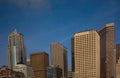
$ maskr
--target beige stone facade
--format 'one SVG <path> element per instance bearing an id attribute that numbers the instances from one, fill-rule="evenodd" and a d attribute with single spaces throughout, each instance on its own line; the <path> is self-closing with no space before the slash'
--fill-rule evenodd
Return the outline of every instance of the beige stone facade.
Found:
<path id="1" fill-rule="evenodd" d="M 83 31 L 75 33 L 74 37 L 72 39 L 72 69 L 74 73 L 74 77 L 77 78 L 100 78 L 100 38 L 98 34 L 95 30 L 85 30 L 87 31 Z"/>

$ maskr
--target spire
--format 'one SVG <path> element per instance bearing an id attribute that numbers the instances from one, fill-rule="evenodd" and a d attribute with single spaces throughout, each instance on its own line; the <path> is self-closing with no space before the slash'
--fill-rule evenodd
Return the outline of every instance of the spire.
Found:
<path id="1" fill-rule="evenodd" d="M 14 32 L 17 32 L 17 29 L 15 27 Z"/>

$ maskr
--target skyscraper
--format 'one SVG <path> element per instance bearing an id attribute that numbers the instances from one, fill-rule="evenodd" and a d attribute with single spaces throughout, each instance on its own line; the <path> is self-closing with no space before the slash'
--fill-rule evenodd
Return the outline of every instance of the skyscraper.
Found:
<path id="1" fill-rule="evenodd" d="M 33 69 L 33 70 L 35 77 L 36 78 L 47 78 L 47 68 L 49 65 L 49 57 L 47 53 L 45 52 L 39 52 L 35 53 L 32 53 L 30 56 L 30 62 Z"/>
<path id="2" fill-rule="evenodd" d="M 98 33 L 96 32 L 98 31 L 92 30 L 85 30 L 87 31 L 83 31 L 75 33 L 73 38 L 72 39 L 72 70 L 74 73 L 75 78 L 100 78 L 100 38 Z"/>
<path id="3" fill-rule="evenodd" d="M 24 41 L 24 35 L 16 31 L 16 28 L 8 37 L 8 65 L 10 69 L 15 69 L 16 65 L 19 64 L 26 64 L 26 55 Z"/>
<path id="4" fill-rule="evenodd" d="M 66 48 L 61 44 L 57 42 L 53 42 L 55 43 L 52 43 L 50 47 L 51 51 L 51 61 L 52 65 L 56 65 L 54 66 L 58 65 L 59 65 L 59 66 L 62 70 L 62 72 L 63 78 L 67 78 L 67 70 L 68 66 L 67 62 L 68 64 L 67 60 L 68 62 L 67 57 L 67 48 Z"/>
<path id="5" fill-rule="evenodd" d="M 100 51 L 101 55 L 100 53 L 101 58 L 101 78 L 115 78 L 115 68 L 116 60 L 115 56 L 116 58 L 115 47 L 115 27 L 114 23 L 111 23 L 107 24 L 98 30 L 98 32 L 100 36 L 100 44 L 101 50 L 100 48 L 101 52 Z"/>

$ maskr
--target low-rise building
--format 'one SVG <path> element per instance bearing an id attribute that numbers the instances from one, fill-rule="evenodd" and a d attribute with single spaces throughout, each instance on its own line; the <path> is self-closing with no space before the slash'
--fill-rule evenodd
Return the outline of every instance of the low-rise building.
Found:
<path id="1" fill-rule="evenodd" d="M 69 68 L 68 71 L 68 76 L 67 74 L 68 78 L 72 78 L 72 72 Z"/>
<path id="2" fill-rule="evenodd" d="M 34 75 L 34 73 L 32 67 L 30 65 L 18 64 L 16 65 L 16 69 L 13 69 L 20 72 L 23 72 L 25 74 L 25 78 L 35 78 Z"/>
<path id="3" fill-rule="evenodd" d="M 27 78 L 27 65 L 21 64 L 17 64 L 14 70 L 16 71 L 23 72 L 25 74 L 25 78 Z"/>
<path id="4" fill-rule="evenodd" d="M 9 67 L 4 66 L 2 67 L 0 67 L 0 78 L 25 78 L 25 77 L 24 73 L 18 71 L 14 71 L 14 70 L 7 68 Z"/>
<path id="5" fill-rule="evenodd" d="M 47 78 L 62 78 L 62 69 L 58 67 L 60 66 L 56 66 L 52 65 L 48 67 L 47 70 Z"/>

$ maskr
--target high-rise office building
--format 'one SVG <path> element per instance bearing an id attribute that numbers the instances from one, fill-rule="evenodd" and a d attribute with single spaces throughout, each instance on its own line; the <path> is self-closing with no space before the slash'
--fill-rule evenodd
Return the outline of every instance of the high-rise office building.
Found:
<path id="1" fill-rule="evenodd" d="M 116 44 L 116 63 L 117 63 L 120 56 L 120 44 Z"/>
<path id="2" fill-rule="evenodd" d="M 100 51 L 101 55 L 100 53 L 101 58 L 101 78 L 115 78 L 115 68 L 116 60 L 115 56 L 116 58 L 115 45 L 115 27 L 114 23 L 111 23 L 107 24 L 98 30 L 98 32 L 100 36 L 100 44 L 101 50 L 100 48 L 101 52 Z"/>
<path id="3" fill-rule="evenodd" d="M 35 78 L 47 78 L 47 68 L 49 65 L 49 57 L 47 53 L 45 52 L 38 52 L 36 53 L 32 53 L 30 56 L 30 62 L 33 69 L 34 74 Z"/>
<path id="4" fill-rule="evenodd" d="M 51 51 L 51 61 L 52 65 L 59 65 L 59 66 L 62 70 L 62 72 L 63 78 L 67 78 L 67 70 L 68 66 L 67 62 L 68 64 L 67 53 L 67 48 L 66 48 L 61 44 L 57 42 L 53 42 L 55 43 L 52 43 L 50 47 Z"/>
<path id="5" fill-rule="evenodd" d="M 24 41 L 24 35 L 16 31 L 16 28 L 8 37 L 8 65 L 10 69 L 15 69 L 16 65 L 19 64 L 26 64 L 26 55 Z"/>
<path id="6" fill-rule="evenodd" d="M 83 31 L 75 33 L 73 38 L 72 39 L 72 69 L 74 73 L 74 77 L 77 78 L 100 78 L 100 38 L 98 33 L 96 32 L 98 31 L 92 30 L 85 30 L 87 31 Z"/>

